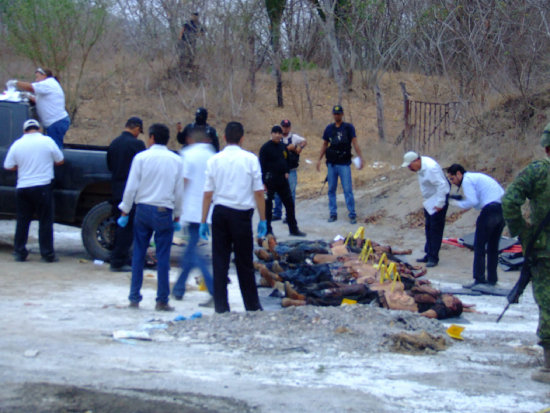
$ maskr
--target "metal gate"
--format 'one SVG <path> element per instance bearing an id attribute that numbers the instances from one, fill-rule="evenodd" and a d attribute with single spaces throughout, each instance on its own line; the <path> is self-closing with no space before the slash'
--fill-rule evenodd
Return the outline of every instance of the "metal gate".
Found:
<path id="1" fill-rule="evenodd" d="M 404 100 L 404 129 L 396 144 L 403 142 L 405 151 L 413 150 L 421 153 L 425 153 L 436 148 L 441 142 L 445 138 L 452 134 L 458 114 L 459 102 L 453 102 L 443 103 L 418 101 L 409 99 L 409 95 L 406 91 L 405 84 L 401 82 Z"/>

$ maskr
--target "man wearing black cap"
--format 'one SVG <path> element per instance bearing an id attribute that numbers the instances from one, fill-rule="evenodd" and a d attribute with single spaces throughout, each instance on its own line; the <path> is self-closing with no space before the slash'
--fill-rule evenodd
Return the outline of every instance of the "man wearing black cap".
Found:
<path id="1" fill-rule="evenodd" d="M 352 123 L 343 122 L 343 108 L 339 105 L 333 106 L 334 123 L 328 125 L 325 130 L 323 136 L 323 144 L 317 165 L 317 169 L 319 172 L 322 159 L 326 155 L 329 206 L 329 210 L 330 214 L 328 222 L 333 222 L 337 220 L 337 213 L 336 192 L 339 176 L 343 188 L 346 204 L 349 214 L 350 223 L 356 224 L 356 217 L 354 197 L 352 187 L 352 179 L 350 166 L 352 157 L 351 150 L 352 144 L 359 159 L 358 169 L 363 168 L 363 161 L 361 151 L 357 142 L 355 129 Z"/>
<path id="2" fill-rule="evenodd" d="M 211 126 L 207 123 L 208 115 L 207 109 L 200 107 L 196 110 L 195 117 L 195 122 L 188 124 L 182 131 L 181 127 L 181 123 L 177 123 L 177 141 L 184 147 L 188 145 L 187 138 L 192 134 L 194 142 L 203 142 L 206 135 L 209 138 L 216 152 L 219 152 L 219 141 L 216 129 Z"/>
<path id="3" fill-rule="evenodd" d="M 297 169 L 299 165 L 299 160 L 300 154 L 307 144 L 306 139 L 292 132 L 291 131 L 291 124 L 290 120 L 286 119 L 281 121 L 281 126 L 283 133 L 282 142 L 286 147 L 288 154 L 287 161 L 289 165 L 289 176 L 288 180 L 294 204 L 296 203 L 295 198 L 297 183 Z M 275 198 L 275 205 L 273 211 L 272 222 L 282 218 L 282 203 L 279 196 L 276 193 Z"/>
<path id="4" fill-rule="evenodd" d="M 287 222 L 289 229 L 290 235 L 299 236 L 305 236 L 307 235 L 299 230 L 295 217 L 294 202 L 292 198 L 288 181 L 289 171 L 289 166 L 287 161 L 288 153 L 285 146 L 281 141 L 283 132 L 281 126 L 277 125 L 271 129 L 271 140 L 265 143 L 260 150 L 259 158 L 262 171 L 262 179 L 266 187 L 267 191 L 266 207 L 267 233 L 272 235 L 272 229 L 271 225 L 272 215 L 273 199 L 276 192 L 279 195 L 285 207 L 287 215 Z"/>
<path id="5" fill-rule="evenodd" d="M 143 123 L 141 119 L 137 117 L 131 117 L 126 121 L 125 129 L 122 134 L 113 140 L 109 146 L 107 152 L 107 165 L 112 174 L 112 196 L 113 214 L 115 221 L 121 215 L 118 206 L 122 200 L 124 190 L 133 158 L 138 153 L 146 149 L 144 143 L 138 139 L 139 134 L 143 133 Z M 110 263 L 110 269 L 115 272 L 124 271 L 131 272 L 129 252 L 133 238 L 133 223 L 135 212 L 135 207 L 131 208 L 128 224 L 124 227 L 116 226 L 114 241 L 114 246 L 111 252 Z"/>
<path id="6" fill-rule="evenodd" d="M 17 221 L 14 242 L 14 255 L 15 261 L 21 262 L 26 260 L 28 253 L 26 246 L 30 224 L 34 216 L 38 216 L 39 224 L 39 244 L 42 261 L 51 263 L 57 261 L 54 250 L 53 233 L 54 207 L 52 189 L 52 181 L 54 177 L 54 165 L 61 165 L 64 161 L 63 155 L 53 139 L 40 133 L 40 123 L 34 119 L 29 119 L 23 123 L 24 134 L 11 145 L 4 161 L 4 168 L 10 171 L 17 171 L 16 197 L 17 213 Z"/>

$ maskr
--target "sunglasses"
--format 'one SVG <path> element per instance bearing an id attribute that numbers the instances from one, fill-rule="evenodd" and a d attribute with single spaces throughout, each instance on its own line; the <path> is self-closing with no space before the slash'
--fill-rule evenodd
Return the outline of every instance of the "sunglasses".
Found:
<path id="1" fill-rule="evenodd" d="M 46 76 L 46 72 L 41 68 L 40 67 L 36 69 L 35 73 L 39 73 L 45 76 Z"/>

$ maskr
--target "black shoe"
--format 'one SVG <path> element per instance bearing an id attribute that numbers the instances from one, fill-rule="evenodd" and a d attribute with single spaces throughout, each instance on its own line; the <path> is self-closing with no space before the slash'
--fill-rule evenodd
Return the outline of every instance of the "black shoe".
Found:
<path id="1" fill-rule="evenodd" d="M 134 302 L 130 301 L 130 304 L 129 302 L 128 308 L 133 309 L 139 309 L 139 302 Z"/>
<path id="2" fill-rule="evenodd" d="M 178 301 L 181 301 L 183 299 L 183 295 L 173 295 L 174 299 Z"/>
<path id="3" fill-rule="evenodd" d="M 168 312 L 173 311 L 176 309 L 167 303 L 159 302 L 157 302 L 155 308 L 156 311 L 164 311 Z"/>
<path id="4" fill-rule="evenodd" d="M 497 281 L 489 281 L 488 280 L 487 285 L 492 286 L 496 286 L 497 282 Z"/>
<path id="5" fill-rule="evenodd" d="M 422 258 L 416 259 L 416 262 L 419 263 L 426 263 L 428 262 L 428 258 L 429 257 L 425 256 Z"/>
<path id="6" fill-rule="evenodd" d="M 484 281 L 481 281 L 475 280 L 471 283 L 465 284 L 464 283 L 463 288 L 470 289 L 479 285 L 488 284 Z"/>
<path id="7" fill-rule="evenodd" d="M 132 267 L 128 265 L 124 265 L 120 267 L 118 267 L 110 266 L 110 271 L 113 272 L 130 272 L 132 271 Z"/>
<path id="8" fill-rule="evenodd" d="M 430 268 L 434 267 L 438 265 L 438 262 L 429 260 L 428 261 L 426 264 L 426 268 Z"/>
<path id="9" fill-rule="evenodd" d="M 283 218 L 280 216 L 273 216 L 271 220 L 272 222 L 281 220 Z"/>
<path id="10" fill-rule="evenodd" d="M 328 220 L 328 222 L 333 222 L 337 221 L 337 216 L 335 215 L 331 215 Z"/>
<path id="11" fill-rule="evenodd" d="M 307 234 L 303 232 L 298 229 L 294 231 L 292 231 L 291 230 L 290 235 L 300 237 L 305 237 Z"/>
<path id="12" fill-rule="evenodd" d="M 58 262 L 59 260 L 60 259 L 56 256 L 51 256 L 49 257 L 43 257 L 42 256 L 41 261 L 48 263 Z"/>
<path id="13" fill-rule="evenodd" d="M 16 254 L 14 254 L 14 260 L 17 262 L 25 262 L 27 257 L 25 256 L 20 255 Z"/>
<path id="14" fill-rule="evenodd" d="M 354 224 L 353 225 L 357 223 L 357 219 L 355 218 L 350 218 L 350 224 Z"/>

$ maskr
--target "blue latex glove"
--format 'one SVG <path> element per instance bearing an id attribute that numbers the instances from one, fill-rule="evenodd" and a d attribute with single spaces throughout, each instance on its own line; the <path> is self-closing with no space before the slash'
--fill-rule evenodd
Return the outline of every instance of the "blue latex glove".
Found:
<path id="1" fill-rule="evenodd" d="M 179 221 L 174 221 L 173 224 L 173 228 L 175 232 L 179 231 L 183 228 L 182 227 Z"/>
<path id="2" fill-rule="evenodd" d="M 257 234 L 258 238 L 264 238 L 267 234 L 267 221 L 265 220 L 261 220 L 258 224 L 257 230 Z"/>
<path id="3" fill-rule="evenodd" d="M 199 229 L 199 234 L 200 238 L 204 240 L 208 240 L 209 238 L 210 233 L 208 224 L 204 223 L 201 223 Z"/>
<path id="4" fill-rule="evenodd" d="M 123 228 L 128 224 L 129 220 L 129 216 L 123 216 L 121 215 L 117 220 L 117 224 L 121 227 Z"/>

